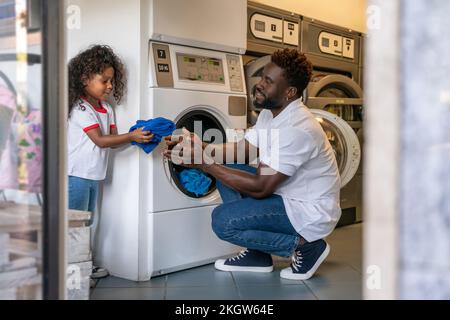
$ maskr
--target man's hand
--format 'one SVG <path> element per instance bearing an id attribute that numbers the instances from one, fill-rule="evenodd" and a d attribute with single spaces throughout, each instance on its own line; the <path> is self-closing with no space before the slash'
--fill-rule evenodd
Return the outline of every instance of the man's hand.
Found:
<path id="1" fill-rule="evenodd" d="M 183 128 L 183 134 L 180 136 L 174 136 L 164 137 L 168 148 L 162 152 L 164 156 L 175 164 L 190 167 L 196 167 L 200 168 L 205 165 L 213 163 L 213 159 L 207 155 L 206 155 L 204 151 L 208 144 L 203 142 L 195 133 L 190 133 L 187 129 Z"/>

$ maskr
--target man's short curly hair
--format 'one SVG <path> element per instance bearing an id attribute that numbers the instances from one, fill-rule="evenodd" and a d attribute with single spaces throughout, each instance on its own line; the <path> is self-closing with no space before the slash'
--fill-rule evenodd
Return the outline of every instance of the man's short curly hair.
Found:
<path id="1" fill-rule="evenodd" d="M 126 83 L 124 65 L 120 59 L 109 46 L 103 45 L 94 45 L 79 54 L 70 60 L 68 67 L 69 93 L 69 115 L 76 101 L 82 96 L 86 94 L 83 83 L 83 78 L 89 78 L 96 74 L 101 74 L 106 68 L 111 67 L 114 69 L 114 76 L 112 80 L 113 89 L 112 93 L 116 102 L 119 103 L 124 95 L 125 87 Z"/>
<path id="2" fill-rule="evenodd" d="M 296 87 L 299 95 L 302 96 L 303 92 L 306 88 L 311 78 L 312 72 L 312 64 L 303 53 L 295 49 L 284 48 L 286 49 L 275 51 L 271 57 L 271 61 L 279 67 L 283 69 L 285 73 L 285 77 L 290 85 Z"/>

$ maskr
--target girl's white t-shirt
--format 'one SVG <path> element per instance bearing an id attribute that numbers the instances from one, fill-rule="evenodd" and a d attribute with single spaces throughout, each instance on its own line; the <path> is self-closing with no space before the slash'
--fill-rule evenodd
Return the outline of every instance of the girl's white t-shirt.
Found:
<path id="1" fill-rule="evenodd" d="M 275 170 L 290 177 L 280 185 L 274 193 L 280 195 L 283 199 L 286 211 L 291 223 L 297 232 L 308 241 L 313 241 L 324 238 L 332 232 L 341 216 L 340 201 L 340 176 L 333 150 L 321 126 L 300 99 L 292 102 L 279 114 L 274 119 L 271 110 L 264 110 L 260 113 L 256 125 L 246 133 L 246 139 L 253 145 L 259 148 L 260 161 Z"/>
<path id="2" fill-rule="evenodd" d="M 87 132 L 92 129 L 99 128 L 104 136 L 111 133 L 111 128 L 115 128 L 114 113 L 112 107 L 106 102 L 102 102 L 102 108 L 95 108 L 84 99 L 80 99 L 74 106 L 69 116 L 68 123 L 68 175 L 93 180 L 105 180 L 109 153 L 110 148 L 100 148 L 88 137 Z"/>

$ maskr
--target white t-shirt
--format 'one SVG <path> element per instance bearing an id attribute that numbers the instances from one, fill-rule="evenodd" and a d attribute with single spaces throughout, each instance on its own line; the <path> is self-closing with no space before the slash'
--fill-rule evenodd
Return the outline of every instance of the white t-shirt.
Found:
<path id="1" fill-rule="evenodd" d="M 245 138 L 253 145 L 259 148 L 260 156 L 260 161 L 275 170 L 290 177 L 280 185 L 274 193 L 282 197 L 290 222 L 298 233 L 308 241 L 313 241 L 324 238 L 333 231 L 341 215 L 339 200 L 340 188 L 340 178 L 337 164 L 333 150 L 321 126 L 304 104 L 301 98 L 292 102 L 279 114 L 274 119 L 271 110 L 264 110 L 260 113 L 256 125 L 246 133 Z"/>
<path id="2" fill-rule="evenodd" d="M 73 108 L 68 119 L 68 175 L 93 180 L 104 180 L 106 176 L 107 165 L 108 163 L 109 148 L 100 148 L 89 138 L 86 132 L 95 128 L 100 128 L 103 135 L 109 135 L 111 128 L 115 128 L 114 113 L 112 108 L 107 102 L 102 102 L 102 108 L 95 108 L 84 99 L 80 99 Z"/>

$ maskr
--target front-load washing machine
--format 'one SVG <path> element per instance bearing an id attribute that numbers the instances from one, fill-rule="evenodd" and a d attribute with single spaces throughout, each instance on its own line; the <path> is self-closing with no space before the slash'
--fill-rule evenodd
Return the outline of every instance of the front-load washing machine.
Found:
<path id="1" fill-rule="evenodd" d="M 186 169 L 167 160 L 161 154 L 166 145 L 162 142 L 151 154 L 139 153 L 140 180 L 126 184 L 139 195 L 139 229 L 128 228 L 126 219 L 122 219 L 123 227 L 121 232 L 138 234 L 136 243 L 123 243 L 119 241 L 105 241 L 104 246 L 111 246 L 103 249 L 103 261 L 113 261 L 114 273 L 125 278 L 143 281 L 155 276 L 213 262 L 214 260 L 238 252 L 239 248 L 217 238 L 211 227 L 211 211 L 222 202 L 213 177 L 208 191 L 202 195 L 193 194 L 184 187 L 180 180 L 180 173 Z M 174 121 L 178 129 L 184 127 L 211 143 L 222 143 L 242 138 L 246 127 L 246 92 L 241 55 L 158 42 L 149 42 L 149 87 L 147 93 L 147 107 L 140 109 L 140 119 L 148 119 L 163 117 Z M 116 261 L 122 255 L 116 254 L 118 250 L 137 250 L 139 259 L 138 268 Z"/>

